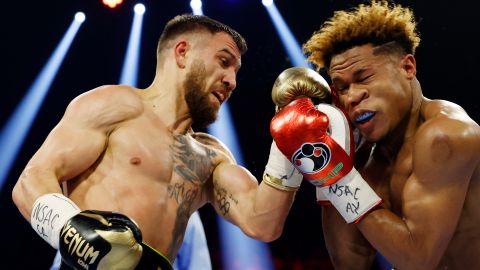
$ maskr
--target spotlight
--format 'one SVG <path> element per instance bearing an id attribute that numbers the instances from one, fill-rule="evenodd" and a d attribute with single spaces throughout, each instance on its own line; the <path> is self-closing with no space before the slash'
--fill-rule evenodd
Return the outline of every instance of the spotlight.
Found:
<path id="1" fill-rule="evenodd" d="M 191 0 L 190 3 L 191 8 L 194 10 L 200 10 L 202 8 L 202 4 L 201 0 Z"/>
<path id="2" fill-rule="evenodd" d="M 312 66 L 307 62 L 303 53 L 300 45 L 295 38 L 289 27 L 285 21 L 277 8 L 273 2 L 273 0 L 262 0 L 263 5 L 264 4 L 267 11 L 284 46 L 288 55 L 293 66 L 303 67 L 307 67 L 312 68 Z"/>
<path id="3" fill-rule="evenodd" d="M 115 7 L 123 2 L 123 0 L 103 0 L 102 3 L 111 8 L 115 8 Z"/>
<path id="4" fill-rule="evenodd" d="M 142 4 L 136 4 L 134 7 L 135 14 L 136 13 L 140 15 L 144 14 L 145 13 L 145 9 L 146 9 L 144 5 Z"/>
<path id="5" fill-rule="evenodd" d="M 265 6 L 271 6 L 273 4 L 273 0 L 262 0 L 262 4 Z"/>
<path id="6" fill-rule="evenodd" d="M 69 49 L 85 17 L 84 13 L 78 11 L 68 29 L 43 68 L 39 73 L 13 113 L 4 125 L 0 130 L 0 192 L 3 187 L 9 172 L 15 160 L 41 106 Z"/>
<path id="7" fill-rule="evenodd" d="M 76 22 L 80 23 L 84 22 L 86 17 L 84 13 L 82 12 L 77 12 L 75 15 L 75 21 L 78 21 Z"/>

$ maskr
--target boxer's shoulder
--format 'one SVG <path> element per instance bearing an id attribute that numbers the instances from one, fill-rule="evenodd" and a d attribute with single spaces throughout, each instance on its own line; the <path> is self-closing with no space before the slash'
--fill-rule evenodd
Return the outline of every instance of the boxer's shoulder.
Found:
<path id="1" fill-rule="evenodd" d="M 199 142 L 212 149 L 216 152 L 222 154 L 229 161 L 235 163 L 235 159 L 233 155 L 226 145 L 224 143 L 214 136 L 203 132 L 196 132 L 192 134 L 192 137 Z"/>
<path id="2" fill-rule="evenodd" d="M 105 125 L 110 125 L 136 117 L 142 113 L 144 108 L 141 98 L 134 90 L 134 88 L 120 85 L 105 85 L 88 91 L 76 97 L 69 105 L 67 111 L 71 116 L 104 126 Z"/>
<path id="3" fill-rule="evenodd" d="M 423 120 L 419 127 L 416 136 L 425 139 L 430 138 L 436 140 L 449 137 L 452 138 L 467 139 L 472 135 L 479 136 L 477 134 L 480 130 L 478 125 L 469 116 L 463 108 L 456 104 L 445 100 L 428 100 L 422 105 L 421 116 Z"/>
<path id="4" fill-rule="evenodd" d="M 94 105 L 99 104 L 106 106 L 113 106 L 118 105 L 123 106 L 138 107 L 142 105 L 142 100 L 140 96 L 136 91 L 135 88 L 123 85 L 104 85 L 87 91 L 77 96 L 71 103 L 90 103 Z"/>
<path id="5" fill-rule="evenodd" d="M 424 100 L 421 107 L 421 115 L 425 121 L 434 120 L 445 120 L 450 119 L 454 120 L 454 119 L 466 121 L 464 120 L 471 120 L 465 110 L 459 105 L 449 101 L 443 100 Z"/>
<path id="6" fill-rule="evenodd" d="M 479 158 L 475 158 L 480 150 L 480 128 L 468 115 L 461 107 L 451 102 L 437 100 L 429 102 L 427 111 L 423 111 L 424 120 L 420 125 L 415 135 L 414 153 L 417 153 L 418 157 L 423 157 L 416 159 L 427 162 L 444 163 L 453 164 L 467 160 L 474 161 Z"/>

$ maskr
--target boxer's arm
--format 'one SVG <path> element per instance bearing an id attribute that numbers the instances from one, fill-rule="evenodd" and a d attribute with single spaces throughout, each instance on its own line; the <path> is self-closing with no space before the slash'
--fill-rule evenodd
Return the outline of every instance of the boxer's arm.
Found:
<path id="1" fill-rule="evenodd" d="M 91 166 L 98 158 L 105 149 L 107 136 L 117 122 L 124 118 L 131 116 L 134 112 L 130 109 L 121 110 L 119 104 L 113 104 L 112 100 L 115 95 L 112 91 L 119 89 L 102 89 L 88 92 L 74 99 L 67 108 L 63 117 L 30 160 L 21 174 L 13 190 L 12 195 L 13 200 L 24 217 L 29 221 L 34 201 L 42 195 L 49 193 L 62 193 L 59 183 L 73 178 Z"/>
<path id="2" fill-rule="evenodd" d="M 244 233 L 253 238 L 265 241 L 272 241 L 279 237 L 283 229 L 284 223 L 293 201 L 295 192 L 276 189 L 263 182 L 259 185 L 257 180 L 249 171 L 242 167 L 232 163 L 225 162 L 217 166 L 213 174 L 213 189 L 208 198 L 215 208 L 217 212 L 227 220 L 238 226 Z"/>
<path id="3" fill-rule="evenodd" d="M 335 269 L 363 269 L 367 270 L 371 268 L 376 252 L 356 227 L 355 225 L 346 223 L 343 218 L 333 206 L 324 206 L 322 209 L 322 225 L 325 242 L 331 261 Z"/>
<path id="4" fill-rule="evenodd" d="M 417 132 L 413 149 L 413 172 L 406 182 L 402 197 L 403 216 L 399 216 L 384 208 L 378 208 L 366 216 L 357 226 L 368 241 L 396 267 L 400 269 L 432 269 L 436 267 L 449 244 L 459 220 L 471 177 L 474 170 L 479 164 L 480 138 L 480 128 L 464 114 L 456 119 L 442 117 L 425 122 Z"/>

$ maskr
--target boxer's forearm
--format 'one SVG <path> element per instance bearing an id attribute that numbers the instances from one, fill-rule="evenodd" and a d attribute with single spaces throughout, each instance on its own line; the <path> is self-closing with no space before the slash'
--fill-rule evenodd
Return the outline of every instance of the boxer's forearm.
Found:
<path id="1" fill-rule="evenodd" d="M 335 269 L 353 269 L 366 270 L 371 269 L 375 254 L 375 250 L 373 248 L 363 236 L 355 225 L 346 223 L 342 217 L 333 206 L 324 206 L 322 209 L 322 224 L 325 243 L 332 263 Z"/>
<path id="2" fill-rule="evenodd" d="M 234 164 L 221 164 L 215 168 L 213 175 L 213 187 L 211 193 L 207 193 L 210 201 L 215 208 L 218 214 L 239 227 L 244 233 L 253 238 L 264 241 L 272 241 L 279 237 L 282 231 L 284 223 L 293 201 L 295 195 L 295 191 L 288 191 L 275 188 L 263 182 L 259 183 L 262 180 L 257 180 L 249 171 L 242 167 Z"/>
<path id="3" fill-rule="evenodd" d="M 49 193 L 62 193 L 62 191 L 54 173 L 46 169 L 40 169 L 34 166 L 28 165 L 22 173 L 12 191 L 12 198 L 17 207 L 24 218 L 29 221 L 35 200 L 42 195 Z"/>
<path id="4" fill-rule="evenodd" d="M 272 241 L 278 238 L 282 233 L 284 224 L 294 200 L 295 192 L 293 191 L 283 191 L 272 187 L 264 183 L 261 183 L 258 188 L 252 209 L 251 223 L 256 227 L 259 235 L 263 241 Z"/>
<path id="5" fill-rule="evenodd" d="M 429 240 L 427 240 L 427 233 L 420 233 L 413 228 L 409 227 L 406 221 L 402 219 L 387 209 L 381 208 L 375 210 L 357 225 L 359 229 L 372 246 L 388 259 L 397 269 L 433 269 L 438 263 L 442 254 L 441 249 L 442 243 Z M 430 231 L 434 231 L 433 227 Z"/>

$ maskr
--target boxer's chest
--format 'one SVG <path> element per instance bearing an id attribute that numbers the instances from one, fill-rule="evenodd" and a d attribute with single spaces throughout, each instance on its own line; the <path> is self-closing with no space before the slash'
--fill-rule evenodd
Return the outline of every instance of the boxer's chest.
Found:
<path id="1" fill-rule="evenodd" d="M 217 151 L 207 145 L 201 143 L 194 139 L 188 135 L 173 135 L 169 151 L 172 158 L 172 165 L 173 173 L 177 175 L 177 177 L 183 181 L 197 185 L 203 185 L 211 178 L 214 168 L 218 165 L 221 160 L 221 157 Z"/>
<path id="2" fill-rule="evenodd" d="M 199 142 L 189 135 L 179 134 L 175 134 L 171 132 L 164 126 L 139 119 L 139 120 L 124 124 L 110 135 L 108 149 L 111 162 L 116 164 L 116 169 L 122 171 L 126 171 L 158 181 L 169 183 L 177 183 L 184 182 L 189 185 L 200 186 L 204 184 L 210 178 L 213 171 L 216 166 L 221 160 L 220 155 L 213 148 Z"/>
<path id="3" fill-rule="evenodd" d="M 388 208 L 398 215 L 402 215 L 402 204 L 404 192 L 406 192 L 405 185 L 412 174 L 413 169 L 412 162 L 412 150 L 409 144 L 401 148 L 401 149 L 396 156 L 390 158 L 380 155 L 372 155 L 362 171 L 364 177 L 384 201 L 384 206 Z"/>

